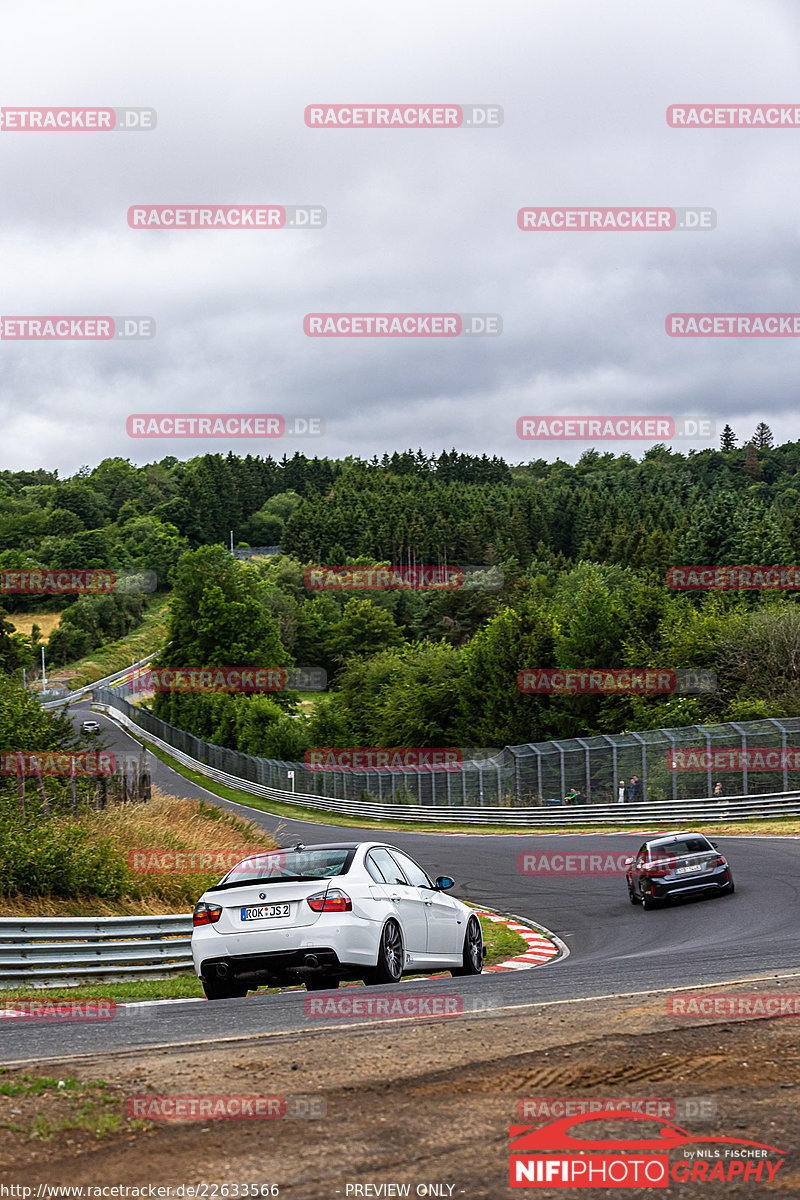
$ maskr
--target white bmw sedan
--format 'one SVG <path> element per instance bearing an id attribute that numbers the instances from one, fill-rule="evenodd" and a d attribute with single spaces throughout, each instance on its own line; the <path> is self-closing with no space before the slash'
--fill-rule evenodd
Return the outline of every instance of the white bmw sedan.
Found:
<path id="1" fill-rule="evenodd" d="M 484 952 L 479 919 L 466 905 L 444 893 L 455 884 L 448 876 L 432 880 L 410 856 L 391 846 L 373 842 L 302 846 L 275 850 L 243 860 L 199 899 L 193 914 L 192 950 L 195 969 L 209 1000 L 240 996 L 261 985 L 282 986 L 303 982 L 309 991 L 338 987 L 340 979 L 362 979 L 366 984 L 396 983 L 405 975 L 447 969 L 454 975 L 474 975 L 482 972 Z"/>

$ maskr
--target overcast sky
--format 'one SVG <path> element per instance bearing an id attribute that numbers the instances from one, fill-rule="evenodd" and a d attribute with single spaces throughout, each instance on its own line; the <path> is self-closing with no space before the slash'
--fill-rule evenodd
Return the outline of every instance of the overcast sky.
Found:
<path id="1" fill-rule="evenodd" d="M 149 315 L 157 322 L 155 339 L 125 343 L 0 341 L 0 468 L 75 469 L 118 454 L 137 463 L 214 451 L 365 456 L 410 446 L 502 455 L 512 463 L 538 457 L 576 459 L 588 442 L 520 442 L 516 418 L 529 414 L 700 417 L 731 426 L 743 441 L 766 419 L 779 441 L 796 438 L 798 338 L 669 338 L 663 323 L 670 312 L 800 312 L 798 245 L 800 128 L 673 130 L 665 110 L 676 103 L 800 103 L 800 17 L 792 0 L 623 3 L 591 0 L 407 3 L 309 2 L 293 5 L 175 0 L 126 4 L 56 2 L 3 4 L 0 97 L 2 107 L 132 106 L 157 110 L 157 130 L 138 132 L 0 132 L 0 312 L 4 315 Z M 521 206 L 711 206 L 718 216 L 712 232 L 520 232 L 516 218 Z M 318 438 L 132 440 L 125 431 L 126 416 L 139 412 L 320 414 L 327 432 Z M 503 315 L 503 335 L 490 338 L 309 338 L 302 319 L 311 312 L 489 312 Z M 133 230 L 126 224 L 129 205 L 321 204 L 328 222 L 321 230 Z M 502 127 L 442 129 L 311 129 L 303 123 L 306 105 L 353 103 L 497 104 L 505 111 Z M 598 448 L 642 454 L 648 443 L 607 442 Z M 677 448 L 717 446 L 719 437 L 672 443 Z"/>

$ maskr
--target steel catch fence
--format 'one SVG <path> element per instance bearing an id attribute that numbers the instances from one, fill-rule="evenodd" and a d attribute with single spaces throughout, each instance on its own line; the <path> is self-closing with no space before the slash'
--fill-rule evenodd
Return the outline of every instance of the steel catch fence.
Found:
<path id="1" fill-rule="evenodd" d="M 98 706 L 114 712 L 119 721 L 143 739 L 173 756 L 178 762 L 222 784 L 282 803 L 380 820 L 535 826 L 574 824 L 583 825 L 660 823 L 676 825 L 693 820 L 719 821 L 745 818 L 796 815 L 800 810 L 800 790 L 706 798 L 691 796 L 676 800 L 642 801 L 635 803 L 605 803 L 557 805 L 550 802 L 514 803 L 513 794 L 507 803 L 457 804 L 417 804 L 412 800 L 385 802 L 368 797 L 338 797 L 282 788 L 225 770 L 226 755 L 234 754 L 174 728 L 108 692 L 96 701 Z M 188 738 L 195 755 L 181 748 Z M 272 765 L 268 760 L 250 759 L 250 763 Z M 218 757 L 219 767 L 208 761 L 208 757 Z M 298 764 L 274 764 L 285 770 Z"/>
<path id="2" fill-rule="evenodd" d="M 95 688 L 95 701 L 120 711 L 141 729 L 209 767 L 259 786 L 339 802 L 373 797 L 379 804 L 445 807 L 552 807 L 571 795 L 574 807 L 617 805 L 621 780 L 625 783 L 625 804 L 673 804 L 702 797 L 714 797 L 727 800 L 800 792 L 800 718 L 772 719 L 555 740 L 506 747 L 487 756 L 466 757 L 457 770 L 408 769 L 396 771 L 312 770 L 303 763 L 260 758 L 211 743 L 172 726 L 124 699 L 131 691 L 124 685 L 114 688 Z M 635 776 L 639 781 L 632 795 L 630 788 Z"/>

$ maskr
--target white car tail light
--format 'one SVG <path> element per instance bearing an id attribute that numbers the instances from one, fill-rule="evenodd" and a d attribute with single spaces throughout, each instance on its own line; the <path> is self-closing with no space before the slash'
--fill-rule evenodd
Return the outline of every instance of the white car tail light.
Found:
<path id="1" fill-rule="evenodd" d="M 324 892 L 319 892 L 307 898 L 308 905 L 315 912 L 345 912 L 352 911 L 352 900 L 341 890 L 335 889 Z"/>

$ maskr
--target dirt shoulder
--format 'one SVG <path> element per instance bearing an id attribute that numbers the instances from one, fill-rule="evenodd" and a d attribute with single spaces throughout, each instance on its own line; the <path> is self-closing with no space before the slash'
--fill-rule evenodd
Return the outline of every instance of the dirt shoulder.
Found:
<path id="1" fill-rule="evenodd" d="M 283 1035 L 83 1057 L 0 1073 L 0 1179 L 6 1183 L 83 1185 L 277 1184 L 280 1195 L 305 1200 L 404 1194 L 375 1188 L 382 1184 L 410 1185 L 409 1195 L 426 1195 L 421 1186 L 440 1185 L 433 1195 L 495 1200 L 508 1190 L 508 1126 L 519 1121 L 518 1103 L 526 1097 L 632 1097 L 704 1101 L 715 1105 L 717 1116 L 670 1118 L 699 1137 L 728 1136 L 777 1146 L 788 1154 L 770 1189 L 786 1195 L 800 1193 L 797 1147 L 797 1089 L 800 1085 L 800 1029 L 797 1019 L 721 1020 L 677 1019 L 667 1016 L 664 994 L 549 1005 L 509 1013 L 476 1013 L 452 1019 L 401 1021 Z M 140 1126 L 126 1119 L 126 1101 L 133 1096 L 213 1094 L 308 1097 L 324 1103 L 327 1114 L 316 1119 L 153 1121 Z M 753 1196 L 754 1183 L 672 1183 L 670 1196 Z M 96 1081 L 103 1082 L 104 1131 L 89 1124 L 59 1129 L 76 1106 L 95 1096 Z M 800 990 L 794 977 L 720 990 L 788 995 Z M 608 1191 L 539 1188 L 537 1196 L 609 1196 Z M 20 1093 L 23 1077 L 51 1077 L 55 1085 L 35 1093 Z M 48 1120 L 49 1137 L 30 1136 L 36 1111 Z M 236 1035 L 220 1005 L 220 1038 Z"/>

